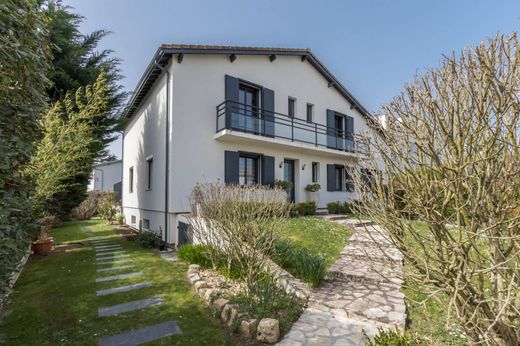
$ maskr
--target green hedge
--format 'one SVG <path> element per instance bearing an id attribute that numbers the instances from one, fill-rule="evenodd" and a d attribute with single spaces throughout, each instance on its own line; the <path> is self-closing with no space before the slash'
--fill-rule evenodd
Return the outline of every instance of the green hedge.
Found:
<path id="1" fill-rule="evenodd" d="M 316 203 L 313 201 L 308 201 L 310 202 L 297 203 L 291 206 L 291 216 L 293 217 L 304 216 L 308 216 L 315 215 L 316 213 Z"/>
<path id="2" fill-rule="evenodd" d="M 329 213 L 334 214 L 349 214 L 353 213 L 354 209 L 352 204 L 348 202 L 331 202 L 327 204 L 327 209 Z"/>

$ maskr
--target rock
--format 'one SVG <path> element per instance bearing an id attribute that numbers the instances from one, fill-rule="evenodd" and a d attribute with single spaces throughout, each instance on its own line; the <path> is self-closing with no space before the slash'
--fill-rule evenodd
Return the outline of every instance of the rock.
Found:
<path id="1" fill-rule="evenodd" d="M 194 287 L 195 291 L 198 292 L 199 292 L 199 290 L 203 288 L 207 288 L 208 286 L 206 282 L 202 280 L 195 282 Z"/>
<path id="2" fill-rule="evenodd" d="M 200 298 L 204 298 L 205 294 L 208 289 L 209 288 L 200 288 L 197 293 L 198 293 L 198 294 Z"/>
<path id="3" fill-rule="evenodd" d="M 189 282 L 190 280 L 191 284 L 194 284 L 196 282 L 201 280 L 200 276 L 198 274 L 194 274 L 194 275 L 189 276 Z"/>
<path id="4" fill-rule="evenodd" d="M 217 289 L 210 288 L 205 292 L 204 297 L 205 301 L 210 305 L 213 299 L 213 297 L 220 291 Z"/>
<path id="5" fill-rule="evenodd" d="M 229 300 L 223 298 L 219 298 L 214 301 L 212 305 L 212 309 L 215 315 L 218 316 L 221 314 L 224 308 L 229 302 Z"/>
<path id="6" fill-rule="evenodd" d="M 196 264 L 192 264 L 190 265 L 189 266 L 188 271 L 199 272 L 200 268 L 200 266 Z"/>
<path id="7" fill-rule="evenodd" d="M 228 325 L 230 327 L 231 327 L 238 314 L 237 306 L 232 304 L 228 304 L 223 307 L 221 314 L 221 317 L 222 321 Z"/>
<path id="8" fill-rule="evenodd" d="M 240 325 L 239 327 L 239 331 L 242 336 L 243 337 L 247 339 L 253 339 L 256 334 L 258 324 L 258 320 L 256 319 L 250 319 L 248 320 L 243 320 Z"/>
<path id="9" fill-rule="evenodd" d="M 269 318 L 264 318 L 259 322 L 257 330 L 257 340 L 261 342 L 274 343 L 278 341 L 280 336 L 279 321 L 275 319 Z"/>

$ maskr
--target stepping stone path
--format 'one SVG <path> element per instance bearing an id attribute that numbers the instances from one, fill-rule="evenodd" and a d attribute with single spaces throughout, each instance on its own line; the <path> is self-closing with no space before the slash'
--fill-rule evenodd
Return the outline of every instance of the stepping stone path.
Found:
<path id="1" fill-rule="evenodd" d="M 278 344 L 282 346 L 311 345 L 357 345 L 364 345 L 363 330 L 370 337 L 375 336 L 379 328 L 388 329 L 395 328 L 404 329 L 406 317 L 406 307 L 403 294 L 400 290 L 403 280 L 403 258 L 401 253 L 394 247 L 381 227 L 368 221 L 361 222 L 336 215 L 327 215 L 322 217 L 355 230 L 348 244 L 340 253 L 340 257 L 329 269 L 325 280 L 311 294 L 308 301 L 308 306 L 289 331 Z"/>
<path id="2" fill-rule="evenodd" d="M 102 337 L 99 341 L 99 346 L 124 346 L 137 345 L 156 340 L 173 335 L 182 333 L 182 332 L 176 321 L 172 320 L 146 327 L 110 336 Z M 131 255 L 126 253 L 119 242 L 120 238 L 110 238 L 92 237 L 91 241 L 94 246 L 96 253 L 96 265 L 117 265 L 112 267 L 98 268 L 96 272 L 101 273 L 131 269 L 135 267 L 131 264 L 123 265 L 118 264 L 132 262 Z M 145 299 L 109 306 L 98 308 L 98 314 L 99 318 L 121 314 L 163 304 L 164 302 L 161 297 L 152 297 Z M 101 296 L 131 291 L 145 288 L 152 287 L 152 283 L 146 281 L 134 284 L 124 285 L 95 291 L 97 296 Z M 103 276 L 96 278 L 95 282 L 106 282 L 122 280 L 143 275 L 143 272 L 131 272 L 108 276 Z"/>

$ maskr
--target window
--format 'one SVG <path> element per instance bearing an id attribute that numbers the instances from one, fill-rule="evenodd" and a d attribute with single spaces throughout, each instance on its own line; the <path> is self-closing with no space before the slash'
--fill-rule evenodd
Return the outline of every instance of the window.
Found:
<path id="1" fill-rule="evenodd" d="M 319 179 L 319 163 L 317 162 L 312 162 L 312 182 L 314 183 L 318 183 Z"/>
<path id="2" fill-rule="evenodd" d="M 150 223 L 149 219 L 143 219 L 143 225 L 142 223 L 143 229 L 149 230 L 147 229 L 150 229 Z"/>
<path id="3" fill-rule="evenodd" d="M 295 105 L 296 99 L 289 97 L 288 100 L 288 116 L 290 117 L 294 117 L 295 115 Z"/>
<path id="4" fill-rule="evenodd" d="M 343 167 L 338 165 L 338 166 L 335 167 L 335 191 L 343 191 L 343 171 L 344 171 Z"/>
<path id="5" fill-rule="evenodd" d="M 238 124 L 233 124 L 240 129 L 248 131 L 254 131 L 259 130 L 254 127 L 258 125 L 257 124 L 259 101 L 259 91 L 257 88 L 241 83 L 239 86 L 239 111 Z"/>
<path id="6" fill-rule="evenodd" d="M 352 176 L 353 172 L 352 174 L 351 168 L 347 167 L 345 169 L 345 188 L 347 192 L 354 192 L 355 190 L 354 184 L 354 180 Z"/>
<path id="7" fill-rule="evenodd" d="M 259 180 L 258 177 L 258 157 L 251 156 L 245 155 L 239 155 L 239 185 L 252 185 L 257 184 Z"/>
<path id="8" fill-rule="evenodd" d="M 146 162 L 147 162 L 147 190 L 151 190 L 152 188 L 153 167 L 153 158 L 149 158 Z"/>
<path id="9" fill-rule="evenodd" d="M 306 113 L 306 118 L 307 122 L 313 122 L 313 105 L 308 103 L 307 102 Z"/>
<path id="10" fill-rule="evenodd" d="M 134 169 L 135 168 L 131 167 L 129 169 L 129 192 L 131 193 L 133 192 L 134 178 Z"/>
<path id="11" fill-rule="evenodd" d="M 136 224 L 136 216 L 135 215 L 131 215 L 131 224 Z"/>
<path id="12" fill-rule="evenodd" d="M 336 114 L 334 118 L 334 121 L 336 132 L 337 137 L 343 137 L 343 132 L 344 128 L 343 126 L 344 118 L 342 115 Z"/>

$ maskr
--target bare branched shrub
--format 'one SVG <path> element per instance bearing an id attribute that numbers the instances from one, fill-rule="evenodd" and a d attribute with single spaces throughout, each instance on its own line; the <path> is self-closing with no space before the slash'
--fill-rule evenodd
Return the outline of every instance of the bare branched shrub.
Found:
<path id="1" fill-rule="evenodd" d="M 86 198 L 82 201 L 80 205 L 73 210 L 73 215 L 75 219 L 82 220 L 86 220 L 92 218 L 98 211 L 99 206 L 104 197 L 105 193 L 101 191 L 89 191 Z"/>
<path id="2" fill-rule="evenodd" d="M 208 245 L 210 259 L 214 266 L 218 266 L 223 252 L 226 256 L 228 271 L 238 270 L 243 278 L 249 291 L 254 290 L 255 285 L 262 277 L 265 267 L 265 254 L 271 251 L 276 228 L 281 220 L 288 216 L 289 209 L 286 192 L 282 190 L 259 186 L 249 186 L 245 187 L 215 183 L 206 184 L 198 184 L 194 189 L 191 196 L 192 214 L 189 221 L 193 229 L 195 240 Z"/>
<path id="3" fill-rule="evenodd" d="M 363 211 L 386 228 L 394 244 L 403 252 L 408 269 L 407 281 L 420 286 L 432 294 L 445 294 L 450 300 L 449 315 L 456 317 L 473 344 L 504 345 L 518 345 L 520 341 L 520 160 L 520 55 L 517 36 L 513 33 L 510 37 L 498 36 L 476 47 L 466 49 L 458 56 L 445 57 L 440 68 L 429 71 L 406 87 L 405 91 L 382 109 L 382 113 L 391 121 L 382 138 L 377 136 L 366 140 L 368 158 L 356 175 L 356 184 L 363 203 Z M 372 189 L 363 188 L 367 180 L 367 172 L 373 172 Z M 383 172 L 378 169 L 377 161 L 384 164 Z M 423 222 L 412 222 L 411 217 Z"/>

